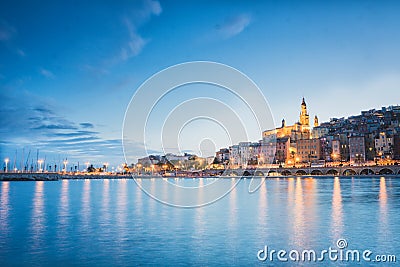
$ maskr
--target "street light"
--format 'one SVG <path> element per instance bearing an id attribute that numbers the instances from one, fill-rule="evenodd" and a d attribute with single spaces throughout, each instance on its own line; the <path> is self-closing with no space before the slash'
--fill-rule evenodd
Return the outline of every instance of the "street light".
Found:
<path id="1" fill-rule="evenodd" d="M 64 167 L 64 172 L 68 171 L 67 170 L 67 167 L 68 161 L 66 160 L 63 161 Z"/>
<path id="2" fill-rule="evenodd" d="M 164 175 L 166 175 L 166 171 L 168 167 L 168 166 L 169 165 L 165 164 L 162 166 L 164 170 Z"/>
<path id="3" fill-rule="evenodd" d="M 4 161 L 6 166 L 5 167 L 5 172 L 8 172 L 8 166 L 9 158 L 5 158 L 5 160 Z"/>
<path id="4" fill-rule="evenodd" d="M 38 159 L 39 168 L 39 172 L 42 172 L 42 165 L 43 161 L 41 158 L 39 161 Z"/>
<path id="5" fill-rule="evenodd" d="M 102 164 L 105 166 L 105 171 L 106 173 L 109 165 L 109 164 L 110 163 L 106 162 Z"/>

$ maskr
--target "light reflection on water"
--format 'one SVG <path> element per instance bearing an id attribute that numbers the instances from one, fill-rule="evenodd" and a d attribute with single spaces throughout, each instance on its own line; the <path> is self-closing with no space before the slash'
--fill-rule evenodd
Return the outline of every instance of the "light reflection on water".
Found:
<path id="1" fill-rule="evenodd" d="M 58 212 L 57 235 L 58 245 L 59 249 L 63 250 L 66 246 L 67 245 L 68 233 L 68 226 L 70 222 L 69 217 L 69 182 L 68 180 L 64 180 L 62 181 L 61 190 L 59 204 Z"/>
<path id="2" fill-rule="evenodd" d="M 335 176 L 334 181 L 333 189 L 332 202 L 332 228 L 331 226 L 333 240 L 337 240 L 342 237 L 343 231 L 343 217 L 342 200 L 340 184 L 340 178 Z"/>
<path id="3" fill-rule="evenodd" d="M 379 193 L 379 233 L 380 239 L 387 240 L 388 240 L 391 234 L 390 229 L 388 226 L 388 210 L 387 203 L 388 199 L 386 185 L 386 179 L 383 177 L 380 178 Z"/>
<path id="4" fill-rule="evenodd" d="M 303 181 L 300 177 L 296 179 L 295 192 L 294 206 L 293 210 L 294 216 L 294 220 L 292 224 L 293 228 L 293 234 L 291 235 L 292 241 L 296 248 L 299 248 L 304 247 L 305 238 L 304 234 L 306 233 L 305 228 L 305 222 L 306 218 L 304 216 L 304 208 L 303 193 L 303 189 L 302 185 Z"/>
<path id="5" fill-rule="evenodd" d="M 198 185 L 200 189 L 196 194 L 179 195 L 162 181 L 156 179 L 118 180 L 86 180 L 51 182 L 1 183 L 0 210 L 0 261 L 8 265 L 29 265 L 33 262 L 46 266 L 63 265 L 134 266 L 148 263 L 154 265 L 225 265 L 257 265 L 256 253 L 264 245 L 275 245 L 277 249 L 295 249 L 326 248 L 340 238 L 347 238 L 352 246 L 355 242 L 364 249 L 373 244 L 373 249 L 399 255 L 400 241 L 397 234 L 400 217 L 400 178 L 309 178 L 266 179 L 256 193 L 248 194 L 249 179 L 240 181 L 227 196 L 208 206 L 190 209 L 171 207 L 158 202 L 144 193 L 137 184 L 146 183 L 151 193 L 160 194 L 164 199 L 169 194 L 171 199 L 194 198 L 190 201 L 200 203 L 207 197 L 207 180 L 201 179 L 180 180 L 175 182 L 188 186 Z M 237 183 L 237 179 L 226 179 L 227 188 L 232 187 Z M 26 227 L 28 231 L 20 231 L 21 225 Z"/>
<path id="6" fill-rule="evenodd" d="M 265 181 L 261 181 L 261 185 L 258 192 L 256 193 L 259 195 L 258 212 L 259 216 L 258 217 L 258 223 L 261 228 L 261 230 L 260 234 L 261 234 L 265 235 L 267 230 L 267 224 L 268 218 L 267 214 L 268 210 L 268 203 L 266 182 Z"/>
<path id="7" fill-rule="evenodd" d="M 81 204 L 82 208 L 82 212 L 80 212 L 82 223 L 83 229 L 85 229 L 85 230 L 90 227 L 89 225 L 91 213 L 91 204 L 90 200 L 91 186 L 91 180 L 89 179 L 85 179 L 84 182 L 82 196 Z"/>
<path id="8" fill-rule="evenodd" d="M 32 251 L 40 251 L 41 247 L 45 245 L 45 240 L 43 240 L 43 237 L 46 226 L 44 207 L 44 181 L 36 181 L 35 184 L 35 191 L 33 200 L 33 204 L 32 215 L 30 224 L 31 234 L 31 243 L 30 241 Z"/>
<path id="9" fill-rule="evenodd" d="M 1 228 L 0 235 L 0 244 L 4 246 L 4 244 L 5 246 L 7 241 L 6 241 L 9 237 L 9 216 L 11 205 L 10 207 L 9 200 L 9 182 L 2 182 L 1 187 L 0 208 L 0 230 Z"/>

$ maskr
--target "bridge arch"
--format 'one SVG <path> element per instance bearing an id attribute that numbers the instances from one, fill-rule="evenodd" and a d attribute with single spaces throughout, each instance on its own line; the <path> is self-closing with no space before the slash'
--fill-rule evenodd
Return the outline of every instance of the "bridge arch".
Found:
<path id="1" fill-rule="evenodd" d="M 257 176 L 264 176 L 264 173 L 262 171 L 258 170 L 256 171 L 255 171 L 254 175 Z"/>
<path id="2" fill-rule="evenodd" d="M 339 174 L 339 172 L 338 171 L 334 169 L 331 169 L 326 172 L 327 175 L 331 175 L 335 176 Z"/>
<path id="3" fill-rule="evenodd" d="M 347 169 L 343 171 L 343 175 L 346 176 L 357 175 L 357 172 L 355 170 L 351 169 Z"/>
<path id="4" fill-rule="evenodd" d="M 381 175 L 391 175 L 395 173 L 391 170 L 392 169 L 387 168 L 384 168 L 380 170 L 379 173 Z"/>
<path id="5" fill-rule="evenodd" d="M 268 176 L 277 176 L 278 172 L 275 170 L 269 170 L 268 172 Z"/>
<path id="6" fill-rule="evenodd" d="M 298 172 L 297 170 L 295 174 L 298 175 L 307 175 L 306 171 L 302 170 L 298 170 Z"/>
<path id="7" fill-rule="evenodd" d="M 311 175 L 323 175 L 322 171 L 320 170 L 313 170 L 311 173 Z"/>
<path id="8" fill-rule="evenodd" d="M 291 172 L 289 170 L 285 170 L 281 172 L 282 175 L 287 176 L 291 175 Z"/>
<path id="9" fill-rule="evenodd" d="M 243 176 L 251 176 L 251 173 L 250 172 L 246 170 L 246 171 L 243 172 Z"/>
<path id="10" fill-rule="evenodd" d="M 360 175 L 374 175 L 375 173 L 372 169 L 368 168 L 361 170 Z"/>

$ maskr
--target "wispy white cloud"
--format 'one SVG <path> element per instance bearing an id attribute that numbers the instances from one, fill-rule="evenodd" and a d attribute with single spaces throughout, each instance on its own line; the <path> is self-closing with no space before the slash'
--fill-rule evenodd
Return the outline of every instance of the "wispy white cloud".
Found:
<path id="1" fill-rule="evenodd" d="M 47 78 L 54 79 L 55 77 L 55 75 L 49 70 L 43 68 L 42 67 L 39 71 L 41 75 L 42 75 Z"/>
<path id="2" fill-rule="evenodd" d="M 16 52 L 19 56 L 24 57 L 26 56 L 25 50 L 24 52 L 22 49 L 17 49 Z"/>
<path id="3" fill-rule="evenodd" d="M 24 50 L 23 50 L 19 48 L 13 44 L 15 39 L 17 35 L 17 29 L 4 20 L 0 20 L 0 43 L 3 43 L 8 50 L 20 56 L 20 57 L 24 57 L 26 55 Z"/>
<path id="4" fill-rule="evenodd" d="M 96 66 L 88 64 L 86 64 L 81 66 L 80 65 L 80 70 L 83 71 L 87 72 L 95 76 L 100 77 L 104 76 L 105 75 L 109 74 L 109 71 L 106 69 L 100 66 Z"/>
<path id="5" fill-rule="evenodd" d="M 12 39 L 16 34 L 17 33 L 16 29 L 5 21 L 0 21 L 0 41 L 8 41 Z"/>
<path id="6" fill-rule="evenodd" d="M 222 36 L 222 37 L 226 38 L 230 38 L 239 34 L 242 32 L 250 25 L 251 21 L 251 16 L 248 14 L 241 14 L 236 16 L 227 18 L 225 20 L 221 25 L 217 25 L 217 29 Z"/>
<path id="7" fill-rule="evenodd" d="M 158 1 L 150 0 L 143 1 L 143 2 L 141 7 L 133 11 L 131 15 L 123 17 L 123 23 L 127 30 L 129 35 L 128 41 L 122 45 L 120 53 L 120 59 L 124 61 L 130 58 L 138 55 L 149 41 L 140 35 L 137 29 L 146 22 L 153 16 L 157 16 L 161 14 L 162 10 L 161 4 Z"/>
<path id="8" fill-rule="evenodd" d="M 124 18 L 124 23 L 128 30 L 129 34 L 129 41 L 121 49 L 121 58 L 122 60 L 126 60 L 139 54 L 148 41 L 146 40 L 141 36 L 137 33 L 136 29 L 132 23 L 128 18 Z"/>

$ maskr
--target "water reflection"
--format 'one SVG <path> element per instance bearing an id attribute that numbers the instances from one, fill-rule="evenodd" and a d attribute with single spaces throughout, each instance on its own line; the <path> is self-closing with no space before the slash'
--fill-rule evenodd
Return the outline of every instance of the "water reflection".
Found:
<path id="1" fill-rule="evenodd" d="M 317 194 L 316 189 L 317 179 L 311 178 L 307 178 L 302 182 L 304 183 L 303 198 L 304 209 L 303 216 L 304 216 L 303 223 L 303 231 L 304 237 L 308 237 L 303 239 L 304 243 L 304 247 L 308 247 L 311 245 L 313 237 L 317 237 L 312 235 L 315 231 L 319 225 L 319 223 L 316 208 L 316 203 L 315 199 Z"/>
<path id="2" fill-rule="evenodd" d="M 203 236 L 205 227 L 205 222 L 204 215 L 205 207 L 198 207 L 200 208 L 195 208 L 195 233 L 198 235 Z M 204 179 L 200 178 L 199 181 L 197 194 L 197 203 L 203 203 L 204 195 Z"/>
<path id="3" fill-rule="evenodd" d="M 293 226 L 292 241 L 298 248 L 302 248 L 304 247 L 306 235 L 305 235 L 304 212 L 303 190 L 302 179 L 298 177 L 296 180 L 295 191 L 294 206 L 293 210 L 294 216 Z"/>
<path id="4" fill-rule="evenodd" d="M 342 200 L 340 184 L 340 180 L 339 177 L 335 177 L 334 180 L 333 192 L 332 201 L 332 225 L 331 227 L 333 240 L 337 240 L 342 237 L 343 231 L 343 217 Z"/>
<path id="5" fill-rule="evenodd" d="M 2 242 L 1 240 L 0 242 L 3 243 L 2 241 L 3 241 L 7 235 L 9 230 L 9 214 L 10 210 L 9 199 L 9 182 L 1 182 L 1 188 L 0 209 L 0 235 Z"/>
<path id="6" fill-rule="evenodd" d="M 237 219 L 237 187 L 235 186 L 236 182 L 234 178 L 232 179 L 231 180 L 231 185 L 233 189 L 229 192 L 229 217 L 228 226 L 232 233 L 236 233 Z"/>
<path id="7" fill-rule="evenodd" d="M 258 192 L 259 196 L 258 210 L 259 230 L 261 236 L 266 236 L 267 232 L 267 209 L 268 205 L 267 198 L 267 188 L 265 178 L 260 178 L 265 180 L 261 181 L 261 185 Z"/>
<path id="8" fill-rule="evenodd" d="M 62 179 L 62 184 L 60 197 L 59 210 L 59 216 L 58 214 L 59 222 L 61 223 L 65 223 L 67 218 L 68 212 L 69 199 L 68 194 L 69 181 L 64 179 L 63 181 Z"/>
<path id="9" fill-rule="evenodd" d="M 294 182 L 295 182 L 294 178 L 288 178 L 287 191 L 288 191 L 287 194 L 288 206 L 287 204 L 288 210 L 289 211 L 290 211 L 294 208 L 292 206 L 294 202 L 294 195 L 293 197 L 294 189 Z"/>
<path id="10" fill-rule="evenodd" d="M 127 182 L 125 179 L 121 179 L 117 181 L 119 186 L 118 185 L 117 206 L 117 211 L 116 216 L 117 226 L 119 230 L 118 232 L 119 236 L 125 237 L 127 234 L 127 203 L 128 205 L 127 196 Z"/>
<path id="11" fill-rule="evenodd" d="M 142 185 L 142 181 L 141 179 L 137 179 L 135 180 L 136 184 L 135 189 L 136 194 L 134 199 L 135 201 L 134 205 L 135 207 L 136 214 L 138 217 L 142 216 L 143 205 L 142 200 L 142 194 L 143 192 L 141 187 Z"/>
<path id="12" fill-rule="evenodd" d="M 388 223 L 388 217 L 387 198 L 386 181 L 384 177 L 381 177 L 380 180 L 379 202 L 380 209 L 378 210 L 380 211 L 379 216 L 379 228 L 380 236 L 386 237 L 389 233 L 388 228 L 389 228 Z"/>
<path id="13" fill-rule="evenodd" d="M 155 195 L 156 197 L 156 183 L 157 181 L 153 178 L 150 179 L 146 181 L 146 180 L 143 181 L 143 185 L 147 183 L 150 183 L 150 197 L 149 206 L 149 210 L 152 216 L 155 215 L 156 215 L 156 208 L 155 210 L 156 200 L 159 200 L 154 197 Z M 161 183 L 165 183 L 164 179 L 163 181 L 162 179 Z M 145 186 L 144 188 L 146 188 Z"/>
<path id="14" fill-rule="evenodd" d="M 44 200 L 44 181 L 35 181 L 35 191 L 33 201 L 33 205 L 31 222 L 31 226 L 30 228 L 32 232 L 32 244 L 31 250 L 40 250 L 44 242 L 43 237 L 45 229 L 45 225 Z"/>
<path id="15" fill-rule="evenodd" d="M 58 214 L 58 220 L 57 231 L 58 239 L 61 247 L 65 245 L 65 240 L 67 239 L 68 227 L 69 202 L 69 181 L 64 179 L 63 181 L 62 179 L 61 191 L 59 203 Z"/>
<path id="16" fill-rule="evenodd" d="M 85 179 L 84 182 L 82 197 L 82 213 L 81 211 L 82 219 L 83 229 L 85 229 L 90 226 L 89 225 L 90 216 L 91 210 L 90 201 L 91 183 L 90 179 Z"/>
<path id="17" fill-rule="evenodd" d="M 108 179 L 104 179 L 106 180 L 103 180 L 102 202 L 102 206 L 101 208 L 102 214 L 101 219 L 107 222 L 110 220 L 109 204 L 110 202 L 110 180 Z M 106 222 L 105 224 L 107 224 Z"/>

